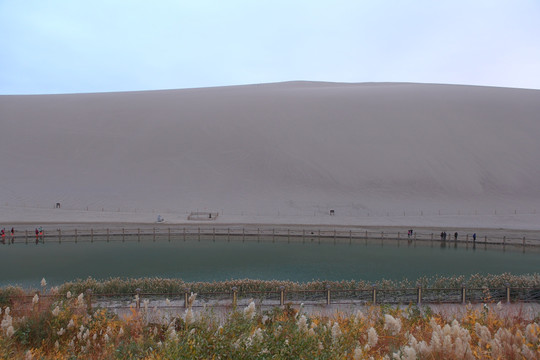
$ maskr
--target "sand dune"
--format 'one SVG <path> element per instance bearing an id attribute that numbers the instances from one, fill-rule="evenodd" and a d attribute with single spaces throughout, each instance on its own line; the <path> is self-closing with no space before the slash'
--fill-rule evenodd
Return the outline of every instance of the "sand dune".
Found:
<path id="1" fill-rule="evenodd" d="M 18 96 L 0 96 L 0 204 L 11 207 L 51 207 L 59 201 L 65 209 L 148 210 L 184 212 L 199 209 L 209 209 L 233 213 L 270 214 L 325 213 L 330 207 L 352 216 L 373 213 L 416 211 L 476 211 L 488 213 L 498 210 L 540 211 L 540 91 L 466 86 L 386 83 L 345 84 L 335 83 L 291 82 L 285 83 L 198 89 L 118 93 Z"/>

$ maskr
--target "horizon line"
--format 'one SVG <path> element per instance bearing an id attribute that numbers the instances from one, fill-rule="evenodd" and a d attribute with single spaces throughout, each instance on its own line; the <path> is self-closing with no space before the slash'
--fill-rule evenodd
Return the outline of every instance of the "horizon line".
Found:
<path id="1" fill-rule="evenodd" d="M 281 81 L 258 83 L 250 83 L 223 85 L 207 86 L 201 86 L 181 88 L 138 89 L 136 90 L 116 90 L 70 92 L 21 93 L 0 93 L 0 96 L 34 96 L 57 95 L 73 95 L 96 94 L 140 93 L 145 92 L 175 91 L 213 89 L 227 88 L 270 85 L 291 84 L 295 83 L 302 84 L 316 84 L 339 85 L 347 85 L 351 86 L 358 85 L 426 85 L 449 86 L 479 87 L 488 88 L 512 89 L 519 90 L 529 90 L 538 91 L 540 88 L 526 88 L 505 86 L 487 85 L 474 84 L 452 83 L 422 82 L 400 81 L 377 81 L 355 82 L 331 81 L 307 80 L 286 80 Z"/>

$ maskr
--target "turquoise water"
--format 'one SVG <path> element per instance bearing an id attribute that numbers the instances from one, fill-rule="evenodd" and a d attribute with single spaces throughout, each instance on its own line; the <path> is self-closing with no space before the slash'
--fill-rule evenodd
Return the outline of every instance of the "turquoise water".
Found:
<path id="1" fill-rule="evenodd" d="M 328 280 L 346 280 L 415 279 L 421 276 L 486 273 L 498 274 L 505 272 L 516 274 L 540 272 L 540 251 L 529 247 L 525 253 L 519 248 L 500 247 L 486 248 L 482 244 L 474 248 L 448 242 L 445 248 L 437 242 L 415 243 L 388 241 L 373 241 L 366 243 L 362 240 L 349 244 L 349 240 L 341 240 L 334 244 L 333 240 L 317 241 L 294 239 L 274 243 L 270 240 L 252 241 L 231 240 L 189 239 L 185 242 L 181 238 L 170 241 L 146 239 L 128 242 L 67 242 L 63 239 L 62 243 L 0 245 L 0 286 L 13 285 L 38 288 L 43 277 L 52 286 L 74 279 L 91 277 L 102 279 L 113 277 L 156 277 L 181 278 L 187 281 L 215 281 L 240 278 L 290 280 L 303 282 L 315 279 Z"/>

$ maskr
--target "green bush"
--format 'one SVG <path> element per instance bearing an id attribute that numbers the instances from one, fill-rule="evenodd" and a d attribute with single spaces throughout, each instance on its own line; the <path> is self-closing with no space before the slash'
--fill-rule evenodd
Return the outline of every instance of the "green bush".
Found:
<path id="1" fill-rule="evenodd" d="M 22 288 L 18 287 L 9 286 L 4 288 L 0 288 L 0 307 L 4 307 L 12 305 L 10 301 L 11 298 L 25 295 L 25 291 Z"/>
<path id="2" fill-rule="evenodd" d="M 423 277 L 413 281 L 406 279 L 399 281 L 385 279 L 372 283 L 362 280 L 324 281 L 319 280 L 303 283 L 289 281 L 242 279 L 214 282 L 186 282 L 181 279 L 147 278 L 137 278 L 133 279 L 113 278 L 101 281 L 91 278 L 64 283 L 60 288 L 60 293 L 65 294 L 68 290 L 73 294 L 85 293 L 86 289 L 91 289 L 94 294 L 134 294 L 138 288 L 143 293 L 161 293 L 165 294 L 182 293 L 187 289 L 191 292 L 200 293 L 231 292 L 233 287 L 236 287 L 238 292 L 251 292 L 278 291 L 282 286 L 288 291 L 298 291 L 307 290 L 325 291 L 328 285 L 332 290 L 343 290 L 366 289 L 370 288 L 374 285 L 381 289 L 400 289 L 415 288 L 417 283 L 426 288 L 448 289 L 459 288 L 464 284 L 470 288 L 504 288 L 508 283 L 512 287 L 540 287 L 540 274 L 518 275 L 505 273 L 497 275 L 483 275 L 477 274 L 467 277 L 462 275 L 456 276 L 446 276 Z"/>

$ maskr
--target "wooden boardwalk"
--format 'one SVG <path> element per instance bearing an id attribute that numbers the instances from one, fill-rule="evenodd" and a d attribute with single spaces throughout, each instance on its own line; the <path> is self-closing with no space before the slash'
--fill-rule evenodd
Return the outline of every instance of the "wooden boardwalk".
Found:
<path id="1" fill-rule="evenodd" d="M 66 229 L 44 230 L 40 235 L 30 230 L 16 231 L 13 236 L 8 232 L 1 240 L 3 244 L 26 243 L 72 242 L 151 241 L 184 241 L 188 240 L 223 241 L 320 242 L 342 242 L 357 243 L 363 241 L 402 242 L 412 243 L 421 242 L 437 242 L 442 245 L 463 244 L 468 246 L 479 245 L 492 245 L 534 247 L 540 246 L 540 238 L 534 238 L 513 234 L 509 236 L 492 234 L 474 237 L 469 233 L 456 236 L 448 234 L 446 240 L 442 239 L 440 233 L 425 231 L 414 231 L 411 236 L 405 231 L 377 231 L 322 227 L 278 226 L 274 227 L 268 226 L 166 226 L 160 223 L 155 226 L 131 227 L 70 228 Z"/>

